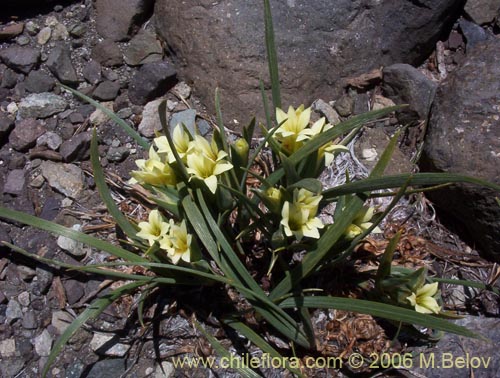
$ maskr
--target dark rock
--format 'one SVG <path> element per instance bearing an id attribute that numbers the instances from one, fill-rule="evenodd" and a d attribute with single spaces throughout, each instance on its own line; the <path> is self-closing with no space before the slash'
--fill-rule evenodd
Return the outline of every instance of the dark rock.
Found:
<path id="1" fill-rule="evenodd" d="M 149 63 L 142 66 L 136 74 L 132 77 L 129 88 L 129 98 L 132 103 L 138 105 L 143 105 L 155 98 L 160 96 L 165 93 L 175 82 L 176 72 L 175 68 L 169 63 L 165 61 L 160 62 Z"/>
<path id="2" fill-rule="evenodd" d="M 27 74 L 34 68 L 38 65 L 40 58 L 40 51 L 36 49 L 28 47 L 12 46 L 7 48 L 0 51 L 0 58 L 6 65 L 15 70 L 23 73 Z"/>
<path id="3" fill-rule="evenodd" d="M 93 60 L 92 60 L 86 64 L 83 69 L 83 75 L 86 80 L 90 83 L 92 84 L 96 84 L 101 81 L 102 76 L 101 75 L 101 66 L 97 61 Z"/>
<path id="4" fill-rule="evenodd" d="M 280 69 L 282 102 L 284 107 L 291 105 L 307 104 L 318 98 L 328 99 L 339 96 L 346 84 L 344 79 L 399 62 L 417 66 L 424 62 L 435 47 L 435 43 L 449 31 L 463 8 L 463 2 L 454 0 L 386 1 L 365 0 L 347 1 L 309 0 L 275 1 L 272 8 Z M 192 0 L 174 2 L 167 0 L 157 0 L 155 4 L 155 19 L 158 32 L 177 55 L 180 76 L 196 84 L 197 94 L 212 111 L 215 87 L 220 87 L 223 113 L 231 126 L 233 118 L 244 124 L 257 111 L 263 116 L 262 101 L 258 83 L 260 77 L 268 81 L 262 5 L 244 0 L 237 0 L 229 2 L 203 2 Z"/>
<path id="5" fill-rule="evenodd" d="M 18 115 L 19 118 L 46 118 L 63 111 L 67 108 L 68 104 L 63 97 L 49 92 L 42 93 L 37 93 L 31 94 L 24 98 L 22 100 L 19 104 Z"/>
<path id="6" fill-rule="evenodd" d="M 0 112 L 0 142 L 4 137 L 8 136 L 8 135 L 14 126 L 14 120 L 5 113 L 1 111 Z"/>
<path id="7" fill-rule="evenodd" d="M 91 139 L 90 133 L 86 132 L 75 135 L 71 138 L 63 143 L 60 148 L 60 152 L 65 162 L 71 162 L 77 160 L 82 160 L 86 159 L 89 155 L 89 150 Z"/>
<path id="8" fill-rule="evenodd" d="M 25 81 L 25 86 L 28 91 L 34 93 L 51 92 L 55 85 L 54 79 L 46 73 L 42 71 L 32 71 L 27 77 Z"/>
<path id="9" fill-rule="evenodd" d="M 94 46 L 92 50 L 92 58 L 104 66 L 111 67 L 115 66 L 119 66 L 123 64 L 123 57 L 118 45 L 111 40 L 106 39 Z"/>
<path id="10" fill-rule="evenodd" d="M 120 83 L 115 81 L 116 82 L 110 81 L 102 81 L 96 88 L 91 95 L 97 100 L 102 101 L 107 101 L 114 100 L 118 95 L 120 88 Z"/>
<path id="11" fill-rule="evenodd" d="M 467 369 L 473 373 L 474 377 L 488 378 L 492 378 L 500 376 L 500 350 L 498 347 L 500 340 L 500 320 L 497 318 L 485 318 L 468 316 L 455 323 L 478 335 L 481 335 L 490 340 L 485 340 L 461 337 L 450 333 L 445 334 L 443 338 L 431 349 L 427 348 L 418 348 L 417 353 L 423 355 L 426 361 L 430 361 L 429 358 L 433 358 L 435 362 L 434 366 L 425 366 L 425 364 L 416 364 L 413 371 L 420 376 L 424 376 L 430 378 L 453 378 L 463 376 L 464 369 Z M 467 360 L 469 368 L 464 367 Z M 478 361 L 480 365 L 474 366 Z M 419 361 L 423 361 L 421 356 Z"/>
<path id="12" fill-rule="evenodd" d="M 79 38 L 83 37 L 87 30 L 87 28 L 84 24 L 80 23 L 73 25 L 69 30 L 70 35 L 75 38 Z"/>
<path id="13" fill-rule="evenodd" d="M 46 130 L 42 124 L 36 120 L 31 118 L 16 121 L 14 129 L 10 134 L 9 141 L 12 147 L 13 148 L 18 151 L 25 151 L 31 147 L 35 145 L 37 138 L 43 134 Z"/>
<path id="14" fill-rule="evenodd" d="M 25 188 L 26 180 L 24 170 L 17 169 L 9 172 L 5 181 L 3 192 L 9 194 L 16 196 L 22 193 Z"/>
<path id="15" fill-rule="evenodd" d="M 0 376 L 5 377 L 16 377 L 22 371 L 25 366 L 26 362 L 23 358 L 16 357 L 14 358 L 6 358 L 0 359 Z"/>
<path id="16" fill-rule="evenodd" d="M 22 320 L 22 324 L 23 328 L 28 329 L 34 329 L 38 328 L 38 324 L 37 317 L 34 311 L 32 310 L 28 310 L 23 316 Z"/>
<path id="17" fill-rule="evenodd" d="M 334 105 L 334 109 L 338 112 L 339 115 L 343 117 L 347 117 L 353 113 L 354 107 L 354 100 L 351 95 L 345 94 L 344 94 L 336 101 Z"/>
<path id="18" fill-rule="evenodd" d="M 24 28 L 24 24 L 21 22 L 17 22 L 0 27 L 0 41 L 5 41 L 17 36 L 22 33 Z"/>
<path id="19" fill-rule="evenodd" d="M 37 139 L 37 143 L 36 141 L 37 146 L 47 147 L 52 150 L 55 151 L 59 148 L 62 143 L 62 138 L 56 133 L 52 131 L 48 131 L 42 135 L 38 138 Z"/>
<path id="20" fill-rule="evenodd" d="M 397 104 L 409 104 L 409 107 L 404 109 L 397 117 L 403 123 L 407 123 L 414 120 L 427 120 L 428 115 L 437 87 L 437 83 L 433 82 L 415 68 L 407 64 L 395 64 L 384 68 L 383 73 L 383 87 L 384 95 L 392 100 Z"/>
<path id="21" fill-rule="evenodd" d="M 36 269 L 36 274 L 37 280 L 33 282 L 31 289 L 34 295 L 42 295 L 47 293 L 52 283 L 54 275 L 51 268 L 47 266 L 38 266 Z"/>
<path id="22" fill-rule="evenodd" d="M 464 9 L 467 14 L 476 24 L 480 25 L 492 22 L 499 14 L 500 8 L 500 4 L 498 0 L 467 0 Z"/>
<path id="23" fill-rule="evenodd" d="M 30 39 L 29 37 L 22 35 L 16 38 L 16 43 L 21 46 L 25 46 L 29 44 L 31 40 Z"/>
<path id="24" fill-rule="evenodd" d="M 155 35 L 146 30 L 141 30 L 130 42 L 126 50 L 125 49 L 124 59 L 127 64 L 131 66 L 135 66 L 162 60 L 163 50 L 161 43 L 157 40 Z"/>
<path id="25" fill-rule="evenodd" d="M 2 78 L 0 86 L 3 88 L 7 88 L 11 89 L 11 88 L 15 87 L 18 82 L 19 76 L 17 73 L 12 70 L 7 68 L 8 69 L 5 69 L 2 75 Z"/>
<path id="26" fill-rule="evenodd" d="M 125 372 L 125 359 L 105 359 L 99 361 L 94 364 L 88 373 L 87 378 L 113 378 L 117 377 L 121 375 Z"/>
<path id="27" fill-rule="evenodd" d="M 47 60 L 46 64 L 49 69 L 54 76 L 64 84 L 69 85 L 77 85 L 79 81 L 78 77 L 72 62 L 71 61 L 71 52 L 69 46 L 62 44 L 58 44 L 51 52 Z"/>
<path id="28" fill-rule="evenodd" d="M 457 173 L 478 177 L 500 185 L 500 65 L 500 40 L 492 39 L 477 45 L 468 54 L 462 66 L 458 67 L 438 89 L 431 112 L 421 165 L 425 168 L 443 172 Z M 495 200 L 499 193 L 478 186 L 466 185 L 458 185 L 428 194 L 431 200 L 441 209 L 451 215 L 468 230 L 472 240 L 487 257 L 500 261 L 500 208 Z"/>
<path id="29" fill-rule="evenodd" d="M 98 33 L 104 38 L 110 39 L 114 41 L 122 41 L 127 40 L 131 37 L 138 26 L 152 10 L 154 0 L 96 0 L 95 7 L 97 12 L 96 19 L 96 25 Z"/>
<path id="30" fill-rule="evenodd" d="M 119 80 L 120 76 L 119 77 L 118 73 L 113 70 L 108 68 L 104 68 L 102 73 L 104 78 L 110 81 L 115 81 Z"/>
<path id="31" fill-rule="evenodd" d="M 459 22 L 460 28 L 466 40 L 467 50 L 473 47 L 477 44 L 481 42 L 486 41 L 490 37 L 486 31 L 486 30 L 476 24 L 466 20 L 462 18 Z"/>
<path id="32" fill-rule="evenodd" d="M 39 216 L 42 219 L 51 221 L 54 220 L 61 210 L 61 202 L 57 199 L 53 197 L 47 197 L 45 201 L 41 212 Z"/>
<path id="33" fill-rule="evenodd" d="M 130 152 L 130 148 L 124 147 L 126 146 L 122 146 L 118 147 L 110 147 L 106 155 L 106 158 L 111 162 L 121 162 L 127 158 L 129 156 Z"/>
<path id="34" fill-rule="evenodd" d="M 68 118 L 71 123 L 74 124 L 80 124 L 86 121 L 85 120 L 84 116 L 80 113 L 78 112 L 74 112 L 70 114 Z"/>
<path id="35" fill-rule="evenodd" d="M 72 305 L 78 302 L 83 296 L 85 292 L 83 286 L 84 286 L 81 282 L 74 280 L 68 280 L 63 283 L 63 284 L 65 291 L 67 300 L 69 305 Z"/>

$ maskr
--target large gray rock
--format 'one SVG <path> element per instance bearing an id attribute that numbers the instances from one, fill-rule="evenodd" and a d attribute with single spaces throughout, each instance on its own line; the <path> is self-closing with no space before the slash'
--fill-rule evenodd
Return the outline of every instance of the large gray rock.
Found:
<path id="1" fill-rule="evenodd" d="M 144 105 L 154 99 L 166 93 L 175 83 L 176 76 L 177 72 L 172 65 L 165 61 L 157 62 L 144 64 L 132 78 L 129 85 L 129 97 L 131 102 L 137 105 Z"/>
<path id="2" fill-rule="evenodd" d="M 483 24 L 491 22 L 500 15 L 500 0 L 467 0 L 464 9 L 466 13 L 470 16 L 472 20 L 478 24 Z"/>
<path id="3" fill-rule="evenodd" d="M 438 89 L 431 113 L 422 162 L 424 168 L 445 172 L 458 173 L 482 178 L 500 185 L 500 65 L 500 40 L 492 39 L 477 45 L 469 52 L 465 60 Z M 459 185 L 429 194 L 430 198 L 441 208 L 456 218 L 469 232 L 473 242 L 479 247 L 486 256 L 500 262 L 500 208 L 494 199 L 500 194 L 477 186 Z"/>
<path id="4" fill-rule="evenodd" d="M 47 60 L 46 64 L 52 74 L 64 84 L 69 85 L 74 85 L 78 84 L 79 80 L 75 69 L 72 63 L 71 58 L 71 52 L 69 46 L 63 44 L 59 44 L 52 50 Z"/>
<path id="5" fill-rule="evenodd" d="M 318 98 L 330 99 L 338 95 L 345 84 L 343 79 L 398 62 L 420 65 L 434 49 L 436 41 L 447 32 L 461 11 L 462 1 L 452 0 L 347 0 L 337 1 L 315 0 L 272 1 L 276 40 L 282 85 L 283 106 L 307 104 Z M 155 16 L 158 33 L 169 43 L 179 61 L 181 76 L 195 83 L 202 100 L 213 110 L 214 89 L 220 86 L 223 111 L 227 119 L 243 121 L 249 120 L 255 111 L 263 109 L 259 86 L 260 77 L 268 82 L 262 2 L 252 2 L 244 0 L 209 1 L 191 0 L 179 1 L 157 0 L 155 4 Z"/>
<path id="6" fill-rule="evenodd" d="M 121 41 L 128 40 L 133 34 L 135 30 L 147 14 L 151 12 L 154 0 L 96 0 L 95 5 L 97 11 L 96 22 L 98 32 L 102 37 L 110 39 L 114 41 Z"/>
<path id="7" fill-rule="evenodd" d="M 49 92 L 42 93 L 37 93 L 31 94 L 21 100 L 19 107 L 18 114 L 19 118 L 46 118 L 58 113 L 62 112 L 67 108 L 68 104 L 63 97 Z"/>
<path id="8" fill-rule="evenodd" d="M 30 71 L 38 65 L 40 58 L 40 51 L 36 49 L 28 47 L 22 47 L 14 45 L 3 50 L 0 50 L 0 60 L 8 66 L 14 70 L 19 71 L 25 74 L 29 73 Z"/>

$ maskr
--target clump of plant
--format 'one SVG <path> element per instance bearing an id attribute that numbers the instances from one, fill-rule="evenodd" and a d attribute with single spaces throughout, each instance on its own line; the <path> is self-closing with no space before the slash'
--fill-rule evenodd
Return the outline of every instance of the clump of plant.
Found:
<path id="1" fill-rule="evenodd" d="M 89 319 L 98 315 L 116 299 L 142 289 L 144 295 L 163 285 L 204 285 L 223 284 L 237 291 L 251 306 L 257 317 L 293 345 L 312 350 L 316 343 L 308 309 L 331 308 L 368 314 L 412 327 L 417 326 L 475 337 L 472 332 L 447 321 L 438 289 L 438 280 L 429 278 L 423 268 L 416 271 L 391 266 L 392 258 L 399 236 L 394 237 L 381 259 L 379 267 L 369 278 L 374 284 L 368 300 L 328 296 L 305 285 L 308 278 L 327 269 L 330 276 L 339 272 L 360 241 L 373 232 L 379 231 L 377 225 L 406 193 L 426 187 L 459 181 L 486 185 L 498 190 L 498 186 L 460 175 L 427 173 L 383 176 L 397 142 L 398 134 L 393 138 L 368 178 L 325 189 L 318 177 L 327 166 L 333 164 L 337 155 L 348 153 L 347 145 L 365 123 L 393 112 L 397 107 L 382 109 L 357 116 L 333 126 L 323 118 L 310 123 L 311 108 L 290 106 L 285 113 L 281 106 L 277 63 L 274 45 L 269 2 L 264 0 L 267 44 L 275 112 L 270 112 L 264 100 L 267 116 L 265 125 L 258 124 L 265 138 L 255 145 L 254 133 L 258 123 L 254 120 L 244 129 L 242 137 L 230 144 L 223 125 L 218 93 L 215 98 L 219 126 L 208 139 L 180 124 L 171 129 L 167 126 L 165 103 L 158 107 L 163 130 L 150 144 L 112 113 L 78 92 L 74 93 L 99 107 L 120 124 L 148 153 L 147 158 L 136 160 L 136 168 L 131 174 L 130 185 L 140 185 L 156 205 L 150 212 L 147 220 L 135 221 L 121 213 L 110 194 L 99 159 L 96 132 L 91 143 L 91 159 L 97 188 L 110 213 L 129 239 L 127 249 L 41 219 L 5 208 L 0 208 L 0 217 L 17 221 L 77 240 L 119 258 L 116 263 L 77 267 L 38 257 L 9 244 L 12 249 L 47 263 L 104 275 L 129 282 L 98 299 L 77 317 L 56 343 L 45 367 L 44 374 L 73 333 Z M 246 324 L 244 315 L 236 310 L 220 319 L 270 355 L 278 358 L 278 352 Z M 244 262 L 257 247 L 269 256 L 265 274 L 270 285 L 264 289 L 250 272 Z M 398 188 L 391 203 L 383 213 L 377 215 L 367 203 L 380 189 Z M 256 159 L 265 152 L 271 155 L 272 172 L 265 177 L 253 171 Z M 127 274 L 117 268 L 125 265 L 136 265 L 147 269 L 146 274 Z M 325 223 L 319 215 L 329 204 L 336 204 L 331 223 Z M 249 367 L 240 370 L 244 376 L 257 376 Z M 219 353 L 227 354 L 214 338 L 210 338 Z M 249 176 L 259 184 L 248 186 Z M 301 372 L 289 367 L 297 375 Z"/>

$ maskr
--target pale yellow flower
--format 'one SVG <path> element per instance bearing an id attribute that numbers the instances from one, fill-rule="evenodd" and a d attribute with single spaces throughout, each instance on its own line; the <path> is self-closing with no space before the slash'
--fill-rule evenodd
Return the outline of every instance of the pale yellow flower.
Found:
<path id="1" fill-rule="evenodd" d="M 140 230 L 136 235 L 141 238 L 147 240 L 151 247 L 155 242 L 159 240 L 168 233 L 170 227 L 169 223 L 165 222 L 164 219 L 158 210 L 152 210 L 148 217 L 148 222 L 139 222 L 138 226 Z"/>
<path id="2" fill-rule="evenodd" d="M 176 150 L 181 160 L 184 162 L 186 161 L 186 156 L 188 153 L 191 146 L 190 143 L 190 139 L 189 135 L 179 123 L 174 128 L 172 135 L 172 140 Z M 158 149 L 158 153 L 167 155 L 168 163 L 171 164 L 175 162 L 175 157 L 171 149 L 166 136 L 161 136 L 154 139 L 154 142 Z"/>
<path id="3" fill-rule="evenodd" d="M 177 264 L 181 259 L 186 262 L 191 262 L 191 251 L 192 235 L 187 233 L 186 223 L 184 219 L 178 226 L 171 219 L 170 224 L 170 232 L 160 240 L 160 248 L 166 251 L 173 264 Z"/>
<path id="4" fill-rule="evenodd" d="M 195 178 L 202 180 L 212 193 L 217 192 L 217 176 L 233 168 L 233 165 L 223 160 L 214 161 L 199 151 L 196 151 L 187 155 L 187 172 L 191 175 L 190 179 Z"/>
<path id="5" fill-rule="evenodd" d="M 295 189 L 293 202 L 286 201 L 283 206 L 282 211 L 282 217 L 281 224 L 284 228 L 285 235 L 289 237 L 293 236 L 300 241 L 304 236 L 317 239 L 320 237 L 319 230 L 324 227 L 324 226 L 320 219 L 316 217 L 319 203 L 321 200 L 322 196 L 316 196 L 311 192 L 304 189 L 299 190 Z"/>
<path id="6" fill-rule="evenodd" d="M 347 238 L 352 239 L 361 234 L 372 226 L 374 224 L 370 221 L 374 214 L 375 208 L 367 206 L 363 206 L 363 207 L 358 214 L 346 231 L 345 234 Z M 375 227 L 372 231 L 372 233 L 380 233 L 382 232 L 379 227 Z"/>
<path id="7" fill-rule="evenodd" d="M 342 152 L 348 152 L 349 150 L 346 146 L 334 144 L 333 142 L 328 142 L 318 149 L 318 160 L 320 163 L 323 158 L 325 159 L 325 166 L 329 166 L 333 161 L 337 153 Z M 325 123 L 325 117 L 321 118 L 312 125 L 308 134 L 312 138 L 321 134 L 322 133 L 334 127 L 329 123 Z"/>
<path id="8" fill-rule="evenodd" d="M 277 130 L 274 134 L 274 138 L 278 140 L 285 151 L 290 154 L 298 150 L 303 145 L 304 141 L 310 137 L 310 129 L 307 129 L 310 120 L 311 108 L 304 109 L 304 104 L 295 109 L 291 105 L 286 113 L 278 107 L 276 110 L 276 119 L 279 126 Z"/>
<path id="9" fill-rule="evenodd" d="M 138 183 L 143 185 L 146 184 L 157 186 L 176 185 L 177 181 L 175 174 L 171 167 L 163 162 L 160 157 L 156 152 L 152 146 L 149 151 L 149 159 L 139 159 L 134 162 L 140 170 L 131 172 L 132 179 L 128 182 L 132 184 Z"/>
<path id="10" fill-rule="evenodd" d="M 431 284 L 425 284 L 415 292 L 412 293 L 407 299 L 411 305 L 415 307 L 415 311 L 426 314 L 430 314 L 433 313 L 437 314 L 440 312 L 441 308 L 434 297 L 438 290 L 438 283 L 436 282 Z"/>

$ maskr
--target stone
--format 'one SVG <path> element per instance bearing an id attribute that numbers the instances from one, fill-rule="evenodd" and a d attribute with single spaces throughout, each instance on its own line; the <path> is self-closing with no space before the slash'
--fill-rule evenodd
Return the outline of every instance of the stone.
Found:
<path id="1" fill-rule="evenodd" d="M 52 313 L 52 318 L 51 325 L 57 330 L 59 334 L 62 334 L 66 329 L 72 322 L 74 319 L 70 314 L 64 311 L 56 311 Z"/>
<path id="2" fill-rule="evenodd" d="M 63 281 L 63 285 L 65 290 L 67 301 L 69 305 L 73 305 L 79 301 L 83 296 L 85 292 L 82 283 L 76 280 L 70 280 Z"/>
<path id="3" fill-rule="evenodd" d="M 42 93 L 37 93 L 31 94 L 22 99 L 18 107 L 18 117 L 25 119 L 28 118 L 46 118 L 63 111 L 67 108 L 68 104 L 66 100 L 61 96 L 48 92 L 44 92 Z"/>
<path id="4" fill-rule="evenodd" d="M 125 359 L 117 358 L 111 359 L 104 359 L 99 361 L 94 364 L 86 376 L 88 378 L 115 378 L 124 374 L 126 368 Z"/>
<path id="5" fill-rule="evenodd" d="M 174 364 L 168 361 L 162 361 L 161 364 L 157 364 L 154 373 L 153 378 L 169 378 L 174 377 L 175 373 L 175 369 Z"/>
<path id="6" fill-rule="evenodd" d="M 467 48 L 469 49 L 473 47 L 477 44 L 484 41 L 489 40 L 490 36 L 485 29 L 474 23 L 461 18 L 459 21 L 459 25 L 462 32 L 465 38 Z"/>
<path id="7" fill-rule="evenodd" d="M 42 357 L 46 357 L 50 355 L 53 340 L 52 337 L 49 332 L 45 329 L 44 329 L 41 334 L 34 339 L 34 344 L 35 350 L 38 355 Z"/>
<path id="8" fill-rule="evenodd" d="M 125 146 L 122 146 L 118 147 L 110 147 L 106 155 L 107 160 L 111 162 L 117 162 L 115 163 L 121 162 L 127 158 L 129 156 L 130 152 L 130 148 L 129 148 Z"/>
<path id="9" fill-rule="evenodd" d="M 111 40 L 106 39 L 101 42 L 95 45 L 92 50 L 92 58 L 104 66 L 109 67 L 119 66 L 123 64 L 123 57 L 118 45 Z"/>
<path id="10" fill-rule="evenodd" d="M 9 194 L 16 196 L 20 195 L 25 189 L 26 180 L 24 170 L 20 169 L 10 170 L 5 181 L 3 191 L 4 193 Z"/>
<path id="11" fill-rule="evenodd" d="M 53 28 L 52 35 L 52 39 L 56 41 L 59 40 L 64 40 L 68 38 L 69 37 L 69 33 L 65 25 L 61 23 L 58 22 Z"/>
<path id="12" fill-rule="evenodd" d="M 42 28 L 37 35 L 37 43 L 41 45 L 45 45 L 50 39 L 52 34 L 52 30 L 49 26 Z"/>
<path id="13" fill-rule="evenodd" d="M 22 327 L 26 329 L 37 329 L 38 327 L 38 322 L 37 317 L 34 311 L 33 310 L 29 310 L 23 315 L 22 322 Z"/>
<path id="14" fill-rule="evenodd" d="M 476 24 L 480 25 L 490 23 L 500 14 L 500 0 L 467 0 L 464 9 L 467 14 Z"/>
<path id="15" fill-rule="evenodd" d="M 7 48 L 0 51 L 0 60 L 9 67 L 13 69 L 22 73 L 27 74 L 33 69 L 37 66 L 40 60 L 40 51 L 36 49 L 29 47 L 12 46 Z"/>
<path id="16" fill-rule="evenodd" d="M 21 46 L 25 46 L 29 44 L 31 40 L 30 39 L 30 38 L 24 35 L 21 35 L 16 38 L 16 43 Z"/>
<path id="17" fill-rule="evenodd" d="M 173 114 L 170 120 L 169 125 L 171 132 L 177 124 L 184 124 L 191 134 L 194 135 L 195 133 L 195 128 L 196 110 L 192 109 L 189 109 Z"/>
<path id="18" fill-rule="evenodd" d="M 31 301 L 30 297 L 30 293 L 26 291 L 24 291 L 18 295 L 18 301 L 23 307 L 27 307 L 30 305 Z"/>
<path id="19" fill-rule="evenodd" d="M 84 180 L 83 171 L 77 166 L 72 164 L 56 163 L 49 161 L 43 161 L 40 166 L 42 174 L 52 188 L 65 195 L 71 198 L 76 199 L 84 188 Z"/>
<path id="20" fill-rule="evenodd" d="M 115 82 L 106 80 L 100 83 L 92 93 L 92 97 L 100 101 L 107 101 L 114 100 L 118 95 L 120 88 L 120 83 L 116 81 Z"/>
<path id="21" fill-rule="evenodd" d="M 1 87 L 4 88 L 14 88 L 18 82 L 19 76 L 16 72 L 8 68 L 7 67 L 3 73 L 1 81 Z"/>
<path id="22" fill-rule="evenodd" d="M 14 299 L 10 299 L 7 305 L 6 312 L 5 310 L 5 315 L 7 319 L 8 322 L 10 322 L 17 319 L 21 319 L 23 315 L 22 309 L 20 304 L 19 303 L 19 302 Z"/>
<path id="23" fill-rule="evenodd" d="M 163 56 L 163 49 L 160 42 L 159 42 L 154 34 L 146 30 L 141 30 L 134 38 L 133 37 L 125 51 L 124 56 L 125 63 L 131 66 L 136 66 L 153 62 L 161 61 Z"/>
<path id="24" fill-rule="evenodd" d="M 129 87 L 129 97 L 131 102 L 136 105 L 144 105 L 150 101 L 166 93 L 175 82 L 176 74 L 175 68 L 169 63 L 165 61 L 157 62 L 144 64 L 132 78 Z"/>
<path id="25" fill-rule="evenodd" d="M 205 137 L 206 136 L 212 131 L 212 126 L 204 119 L 199 119 L 197 122 L 197 127 L 200 134 L 201 135 Z"/>
<path id="26" fill-rule="evenodd" d="M 19 275 L 19 276 L 22 280 L 27 282 L 32 280 L 36 273 L 37 272 L 33 269 L 24 265 L 21 265 L 17 267 Z M 6 240 L 2 238 L 1 240 Z"/>
<path id="27" fill-rule="evenodd" d="M 182 97 L 180 98 L 186 99 L 190 97 L 191 93 L 191 88 L 188 84 L 183 81 L 181 81 L 174 86 L 171 91 L 173 93 L 177 96 Z"/>
<path id="28" fill-rule="evenodd" d="M 62 143 L 62 138 L 57 133 L 50 131 L 49 131 L 41 135 L 37 140 L 37 145 L 40 146 L 45 146 L 52 150 L 56 151 L 61 145 Z"/>
<path id="29" fill-rule="evenodd" d="M 80 259 L 87 255 L 90 250 L 89 247 L 82 243 L 61 235 L 57 240 L 57 245 L 62 249 L 69 253 L 73 256 Z M 71 227 L 72 230 L 81 232 L 83 227 L 79 224 L 76 224 Z"/>
<path id="30" fill-rule="evenodd" d="M 14 121 L 12 118 L 2 111 L 0 111 L 0 141 L 5 137 L 9 135 L 14 126 Z"/>
<path id="31" fill-rule="evenodd" d="M 17 350 L 16 347 L 16 343 L 14 338 L 9 338 L 11 339 L 7 339 L 0 341 L 0 356 L 4 358 L 7 358 L 15 356 Z"/>
<path id="32" fill-rule="evenodd" d="M 29 20 L 25 25 L 25 29 L 29 35 L 34 36 L 39 32 L 40 28 L 40 26 L 33 21 Z"/>
<path id="33" fill-rule="evenodd" d="M 314 99 L 338 97 L 343 91 L 347 78 L 354 77 L 380 67 L 400 62 L 417 66 L 423 63 L 434 49 L 437 41 L 447 34 L 463 9 L 462 4 L 454 0 L 387 1 L 373 0 L 341 1 L 315 0 L 297 0 L 293 1 L 278 1 L 273 4 L 273 14 L 280 71 L 282 102 L 285 109 L 290 105 L 310 104 Z M 264 39 L 264 22 L 262 6 L 243 0 L 227 2 L 203 2 L 192 0 L 174 2 L 167 0 L 156 0 L 155 5 L 155 16 L 157 32 L 172 49 L 179 62 L 179 75 L 189 82 L 195 82 L 197 93 L 209 110 L 214 111 L 213 99 L 215 88 L 220 87 L 222 110 L 228 126 L 235 125 L 234 118 L 244 125 L 256 112 L 263 117 L 262 101 L 258 83 L 258 77 L 268 82 L 266 54 Z"/>
<path id="34" fill-rule="evenodd" d="M 39 93 L 48 92 L 52 91 L 55 86 L 55 82 L 53 78 L 48 74 L 43 71 L 40 70 L 36 71 L 31 71 L 27 77 L 24 83 L 27 90 L 32 93 Z"/>
<path id="35" fill-rule="evenodd" d="M 477 177 L 500 185 L 500 65 L 500 40 L 494 38 L 480 43 L 470 50 L 462 64 L 455 69 L 439 87 L 431 111 L 423 153 L 420 164 L 424 170 L 454 173 Z M 483 256 L 500 262 L 500 208 L 495 200 L 499 193 L 479 186 L 465 185 L 456 185 L 427 194 L 442 213 L 452 216 L 455 225 L 461 225 L 469 241 L 477 246 Z"/>
<path id="36" fill-rule="evenodd" d="M 138 26 L 152 10 L 154 0 L 95 0 L 96 16 L 96 25 L 98 33 L 104 38 L 110 39 L 114 41 L 124 41 L 129 39 L 134 33 Z"/>
<path id="37" fill-rule="evenodd" d="M 81 113 L 77 112 L 73 112 L 69 115 L 68 120 L 73 124 L 81 124 L 85 122 L 85 118 Z"/>
<path id="38" fill-rule="evenodd" d="M 51 269 L 44 266 L 40 266 L 36 268 L 36 282 L 35 280 L 32 282 L 31 289 L 34 294 L 39 296 L 47 293 L 52 284 L 53 279 L 54 275 Z"/>
<path id="39" fill-rule="evenodd" d="M 24 27 L 24 23 L 20 22 L 16 22 L 14 23 L 8 24 L 1 27 L 0 28 L 0 41 L 3 41 L 8 40 L 15 37 L 19 35 L 23 32 Z"/>
<path id="40" fill-rule="evenodd" d="M 468 316 L 455 322 L 456 324 L 462 326 L 475 333 L 489 339 L 491 341 L 458 336 L 447 332 L 432 348 L 418 348 L 414 351 L 418 357 L 422 353 L 427 362 L 432 355 L 435 362 L 433 367 L 422 364 L 416 364 L 412 371 L 420 376 L 424 376 L 430 378 L 452 378 L 464 376 L 465 369 L 473 373 L 473 377 L 481 377 L 490 378 L 498 377 L 500 373 L 500 351 L 498 347 L 500 340 L 500 320 L 497 318 L 488 318 Z M 468 360 L 468 367 L 464 364 Z M 420 357 L 420 362 L 424 357 Z"/>
<path id="41" fill-rule="evenodd" d="M 383 89 L 384 95 L 391 99 L 397 104 L 407 104 L 410 106 L 398 113 L 398 118 L 403 125 L 414 120 L 427 120 L 430 108 L 435 95 L 438 84 L 428 79 L 425 75 L 415 68 L 407 64 L 394 64 L 383 69 Z"/>
<path id="42" fill-rule="evenodd" d="M 123 344 L 118 342 L 117 343 L 118 339 L 114 334 L 95 333 L 90 343 L 91 349 L 95 352 L 102 355 L 117 357 L 122 357 L 126 354 L 130 347 L 130 345 Z"/>
<path id="43" fill-rule="evenodd" d="M 47 131 L 45 128 L 40 122 L 35 119 L 31 118 L 23 119 L 16 122 L 14 128 L 9 137 L 9 141 L 13 149 L 23 152 L 35 145 L 37 138 Z"/>
<path id="44" fill-rule="evenodd" d="M 90 121 L 92 125 L 97 126 L 103 124 L 109 120 L 109 117 L 100 109 L 95 109 L 95 111 L 90 114 Z M 104 102 L 100 105 L 111 111 L 113 111 L 113 102 Z"/>
<path id="45" fill-rule="evenodd" d="M 138 127 L 138 132 L 142 135 L 148 138 L 153 138 L 155 135 L 155 131 L 161 131 L 162 127 L 159 116 L 158 107 L 164 99 L 160 98 L 147 103 L 144 107 L 142 115 L 142 119 Z"/>
<path id="46" fill-rule="evenodd" d="M 0 376 L 5 377 L 17 377 L 24 368 L 26 363 L 24 358 L 19 358 L 11 358 L 3 360 L 4 359 L 0 359 Z"/>
<path id="47" fill-rule="evenodd" d="M 91 139 L 91 135 L 87 132 L 83 132 L 75 135 L 63 143 L 60 148 L 60 152 L 62 157 L 65 162 L 72 162 L 78 160 L 83 160 L 89 156 L 89 150 Z"/>
<path id="48" fill-rule="evenodd" d="M 82 72 L 85 79 L 86 80 L 91 84 L 96 84 L 100 82 L 102 78 L 101 69 L 102 69 L 100 64 L 95 60 L 90 60 L 84 67 Z"/>
<path id="49" fill-rule="evenodd" d="M 70 48 L 68 45 L 60 43 L 54 47 L 50 53 L 46 62 L 46 64 L 50 71 L 61 83 L 72 86 L 78 84 L 79 80 L 75 69 L 71 60 L 71 53 Z"/>
<path id="50" fill-rule="evenodd" d="M 318 111 L 320 114 L 326 118 L 327 122 L 333 125 L 340 123 L 340 119 L 339 115 L 335 110 L 334 108 L 324 101 L 320 99 L 314 102 L 312 106 L 314 110 Z"/>
<path id="51" fill-rule="evenodd" d="M 84 36 L 87 31 L 87 27 L 82 23 L 78 23 L 78 24 L 73 25 L 69 30 L 70 35 L 75 38 L 80 38 Z"/>

